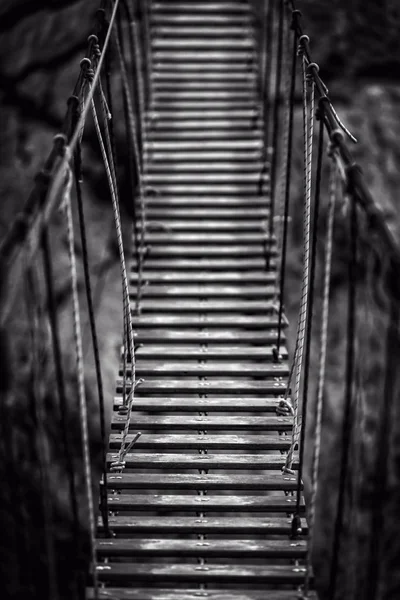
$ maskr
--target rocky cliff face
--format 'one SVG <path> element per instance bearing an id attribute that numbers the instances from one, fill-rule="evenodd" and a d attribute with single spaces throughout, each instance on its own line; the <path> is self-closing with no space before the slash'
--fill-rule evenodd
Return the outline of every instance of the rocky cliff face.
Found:
<path id="1" fill-rule="evenodd" d="M 64 115 L 66 101 L 71 93 L 96 10 L 98 1 L 0 0 L 0 119 L 2 135 L 0 151 L 0 235 L 4 235 L 11 221 L 29 194 L 35 174 L 41 167 Z M 399 43 L 400 9 L 396 1 L 324 0 L 318 2 L 301 2 L 314 58 L 321 65 L 321 73 L 331 89 L 331 98 L 344 121 L 361 141 L 354 149 L 373 193 L 385 210 L 388 223 L 397 234 L 399 223 L 397 215 L 400 155 L 398 143 L 400 131 Z M 3 457 L 0 470 L 2 481 L 14 480 L 14 493 L 2 485 L 0 521 L 2 530 L 10 532 L 0 542 L 1 572 L 9 574 L 7 594 L 15 596 L 23 572 L 25 585 L 21 598 L 34 598 L 33 586 L 42 591 L 39 581 L 45 573 L 46 556 L 43 552 L 43 522 L 54 529 L 63 559 L 55 566 L 65 583 L 65 597 L 69 597 L 67 559 L 74 556 L 73 543 L 68 538 L 68 490 L 64 466 L 60 466 L 60 411 L 53 398 L 54 373 L 49 369 L 42 396 L 47 415 L 42 432 L 47 440 L 44 451 L 51 469 L 51 480 L 45 483 L 32 471 L 30 451 L 38 442 L 33 416 L 27 409 L 30 359 L 26 352 L 25 325 L 30 319 L 25 294 L 20 291 L 12 313 L 12 326 L 2 333 L 7 367 L 0 377 L 13 390 L 3 405 Z M 323 445 L 317 513 L 317 536 L 315 550 L 315 567 L 320 579 L 321 598 L 326 596 L 329 585 L 329 564 L 339 471 L 338 451 L 341 446 L 346 335 L 345 329 L 348 255 L 346 248 L 345 211 L 341 205 L 337 214 L 338 227 L 333 275 L 330 342 L 323 430 Z M 361 500 L 373 492 L 374 461 L 385 363 L 384 313 L 365 305 L 364 301 L 374 284 L 363 278 L 359 303 L 360 328 L 365 322 L 364 341 L 372 349 L 365 356 L 363 375 L 366 389 L 357 411 L 358 443 L 355 456 L 366 466 L 365 477 L 357 489 L 358 499 L 346 517 L 346 534 L 355 518 L 357 522 L 357 543 L 346 541 L 341 564 L 351 559 L 359 566 L 342 591 L 342 598 L 366 598 L 366 592 L 350 594 L 368 580 L 368 536 L 371 531 L 370 504 Z M 108 192 L 90 125 L 84 148 L 84 189 L 94 286 L 99 285 L 98 322 L 107 398 L 112 398 L 122 328 L 120 285 Z M 295 172 L 292 184 L 291 248 L 288 271 L 287 310 L 291 325 L 291 344 L 294 338 L 301 267 L 302 140 L 299 109 L 297 114 Z M 51 230 L 53 258 L 57 275 L 56 292 L 63 298 L 59 310 L 64 349 L 72 348 L 72 330 L 68 299 L 69 292 L 64 215 L 57 212 Z M 77 484 L 83 505 L 84 485 L 81 469 L 80 445 L 73 357 L 66 352 L 64 358 L 71 411 L 68 418 Z M 392 493 L 385 522 L 388 584 L 381 591 L 385 598 L 396 598 L 398 573 L 389 567 L 396 556 L 396 492 Z M 95 399 L 93 367 L 89 366 L 87 376 L 95 471 L 98 475 L 98 407 Z M 308 439 L 313 437 L 313 401 L 315 394 L 315 367 L 319 349 L 316 329 L 313 346 L 313 362 Z M 36 516 L 47 512 L 36 492 L 42 485 L 56 501 L 54 511 L 45 519 Z M 396 452 L 392 456 L 391 482 L 396 489 Z M 80 244 L 77 240 L 79 274 L 82 278 Z M 351 473 L 361 468 L 354 457 Z M 308 480 L 311 448 L 307 446 Z M 368 272 L 361 260 L 360 273 Z M 104 231 L 111 232 L 105 245 Z M 325 200 L 321 220 L 327 210 Z M 318 254 L 322 261 L 322 243 Z M 83 309 L 83 323 L 88 319 Z"/>

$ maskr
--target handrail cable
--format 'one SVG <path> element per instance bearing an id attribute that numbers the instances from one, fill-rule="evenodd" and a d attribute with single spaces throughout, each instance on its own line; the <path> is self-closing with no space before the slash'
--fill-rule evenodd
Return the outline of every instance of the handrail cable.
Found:
<path id="1" fill-rule="evenodd" d="M 324 122 L 331 141 L 337 144 L 339 156 L 344 165 L 345 171 L 351 190 L 352 196 L 365 212 L 370 226 L 375 228 L 379 233 L 392 258 L 392 265 L 398 273 L 400 269 L 400 248 L 393 234 L 390 230 L 385 220 L 384 215 L 368 188 L 360 168 L 346 144 L 342 134 L 343 130 L 354 143 L 355 139 L 342 124 L 328 96 L 328 89 L 319 74 L 317 64 L 312 61 L 309 46 L 309 38 L 304 43 L 305 55 L 310 66 L 310 75 L 315 83 L 316 97 L 324 103 Z M 299 17 L 295 24 L 297 36 L 299 40 L 304 34 Z M 297 0 L 288 0 L 293 12 L 297 12 L 301 17 L 301 11 L 297 10 Z"/>
<path id="2" fill-rule="evenodd" d="M 115 0 L 115 2 L 104 41 L 102 53 L 95 72 L 92 84 L 92 88 L 86 98 L 85 104 L 75 128 L 72 121 L 73 107 L 69 106 L 64 122 L 63 132 L 68 142 L 64 152 L 60 154 L 56 139 L 42 171 L 36 178 L 36 184 L 22 211 L 17 215 L 0 247 L 0 261 L 8 264 L 9 273 L 15 267 L 28 241 L 29 260 L 36 251 L 41 241 L 41 232 L 48 221 L 60 196 L 69 164 L 75 151 L 80 138 L 82 126 L 90 109 L 91 101 L 98 83 L 106 51 L 114 24 L 120 0 Z M 10 277 L 9 292 L 7 298 L 7 304 L 1 312 L 0 325 L 5 323 L 17 292 L 16 282 Z M 73 96 L 80 96 L 86 84 L 82 68 L 74 89 Z M 98 31 L 102 30 L 106 0 L 102 0 L 101 7 L 98 12 Z M 91 39 L 87 54 L 93 58 L 93 42 Z"/>
<path id="3" fill-rule="evenodd" d="M 304 38 L 300 38 L 299 43 L 299 53 L 302 57 L 303 91 L 303 124 L 304 146 L 304 196 L 303 223 L 304 251 L 300 306 L 297 329 L 295 349 L 285 394 L 284 402 L 288 402 L 288 397 L 293 375 L 295 375 L 295 386 L 293 402 L 294 420 L 291 445 L 289 449 L 284 467 L 284 471 L 291 471 L 295 449 L 298 443 L 301 430 L 301 416 L 299 416 L 299 399 L 303 360 L 303 354 L 306 330 L 306 320 L 309 297 L 310 253 L 311 220 L 312 166 L 314 122 L 314 87 L 313 80 L 309 78 L 309 71 L 304 51 Z M 310 84 L 310 102 L 308 98 L 308 88 Z"/>

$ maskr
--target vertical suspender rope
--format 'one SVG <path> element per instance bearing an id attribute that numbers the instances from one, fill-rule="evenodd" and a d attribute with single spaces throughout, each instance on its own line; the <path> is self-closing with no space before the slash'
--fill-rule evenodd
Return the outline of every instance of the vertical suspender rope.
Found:
<path id="1" fill-rule="evenodd" d="M 322 299 L 322 321 L 320 337 L 315 414 L 315 422 L 314 445 L 312 456 L 310 498 L 308 504 L 308 543 L 306 565 L 306 573 L 304 589 L 304 597 L 308 598 L 311 570 L 311 562 L 314 539 L 314 532 L 316 501 L 318 488 L 318 477 L 321 445 L 323 401 L 325 385 L 326 362 L 328 341 L 329 305 L 333 243 L 334 218 L 338 181 L 338 169 L 335 161 L 332 157 L 331 167 L 329 199 L 325 248 Z"/>
<path id="2" fill-rule="evenodd" d="M 335 600 L 338 575 L 339 559 L 340 548 L 344 518 L 345 500 L 345 489 L 348 471 L 350 438 L 352 430 L 351 412 L 353 401 L 355 354 L 356 312 L 356 282 L 357 244 L 357 209 L 355 201 L 351 194 L 350 213 L 350 252 L 348 274 L 348 291 L 347 340 L 345 386 L 345 402 L 343 419 L 339 491 L 334 529 L 330 575 L 330 581 L 329 596 L 330 600 Z"/>
<path id="3" fill-rule="evenodd" d="M 308 288 L 307 292 L 308 298 L 305 319 L 305 344 L 304 363 L 303 386 L 302 409 L 301 424 L 299 446 L 299 466 L 297 474 L 296 509 L 294 517 L 293 535 L 301 532 L 300 506 L 305 447 L 305 437 L 307 418 L 309 376 L 311 356 L 311 342 L 312 326 L 315 290 L 316 255 L 318 236 L 318 226 L 323 159 L 324 129 L 324 122 L 321 106 L 318 114 L 319 122 L 319 133 L 318 146 L 317 167 L 315 189 L 314 212 L 312 230 L 312 245 L 310 255 L 310 268 Z"/>
<path id="4" fill-rule="evenodd" d="M 66 173 L 66 190 L 64 196 L 68 242 L 68 250 L 70 265 L 73 308 L 73 325 L 77 370 L 79 404 L 83 452 L 84 470 L 89 517 L 89 528 L 91 548 L 92 571 L 94 592 L 96 600 L 98 597 L 98 585 L 97 564 L 95 542 L 96 526 L 92 490 L 92 479 L 90 455 L 88 424 L 87 403 L 84 376 L 84 370 L 80 315 L 77 267 L 75 253 L 74 231 L 70 191 L 71 191 L 72 177 L 69 168 Z"/>
<path id="5" fill-rule="evenodd" d="M 298 45 L 294 25 L 295 15 L 293 15 L 293 20 L 290 29 L 294 29 L 290 79 L 290 94 L 288 116 L 288 136 L 286 149 L 287 153 L 285 171 L 286 178 L 284 186 L 285 195 L 284 200 L 283 231 L 282 234 L 282 244 L 280 260 L 279 285 L 280 286 L 279 293 L 278 326 L 276 351 L 274 354 L 274 361 L 280 361 L 280 351 L 282 331 L 282 325 L 284 305 L 284 290 L 286 270 L 287 239 L 288 235 L 288 224 L 290 197 L 290 187 L 292 168 L 293 140 L 294 102 L 295 98 L 296 78 L 297 50 Z"/>
<path id="6" fill-rule="evenodd" d="M 142 380 L 136 381 L 136 373 L 135 354 L 133 330 L 132 318 L 129 300 L 129 290 L 122 236 L 121 222 L 119 210 L 117 191 L 114 187 L 109 163 L 105 146 L 103 140 L 95 106 L 93 101 L 92 109 L 95 126 L 105 166 L 112 199 L 119 251 L 123 293 L 124 321 L 124 326 L 126 331 L 128 348 L 124 346 L 124 354 L 128 351 L 130 356 L 131 364 L 131 389 L 127 399 L 127 404 L 121 408 L 125 415 L 125 423 L 123 431 L 120 449 L 118 455 L 117 461 L 112 464 L 113 470 L 123 468 L 125 455 L 133 443 L 126 447 L 126 443 L 129 429 L 134 399 L 135 390 Z M 105 122 L 106 137 L 108 135 L 107 122 Z M 141 435 L 138 432 L 134 441 Z M 125 375 L 124 377 L 124 388 L 125 386 Z M 124 359 L 124 365 L 126 365 L 125 358 Z"/>
<path id="7" fill-rule="evenodd" d="M 309 83 L 307 73 L 309 66 L 304 53 L 303 44 L 307 36 L 302 36 L 299 41 L 299 51 L 302 56 L 303 86 L 303 116 L 304 138 L 304 208 L 303 212 L 304 246 L 303 271 L 300 307 L 298 322 L 295 350 L 285 394 L 285 402 L 287 402 L 292 378 L 295 374 L 295 385 L 293 406 L 294 414 L 294 421 L 291 445 L 288 452 L 284 470 L 291 472 L 295 449 L 298 443 L 301 429 L 301 417 L 299 417 L 299 397 L 302 368 L 308 298 L 310 262 L 311 204 L 312 160 L 314 124 L 314 83 L 311 79 L 311 98 L 309 107 L 307 88 Z"/>

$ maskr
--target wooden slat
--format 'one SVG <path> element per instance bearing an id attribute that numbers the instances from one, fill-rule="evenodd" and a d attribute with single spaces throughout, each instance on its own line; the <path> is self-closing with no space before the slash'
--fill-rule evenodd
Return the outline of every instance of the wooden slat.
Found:
<path id="1" fill-rule="evenodd" d="M 286 451 L 290 448 L 291 439 L 291 435 L 242 434 L 244 435 L 224 434 L 210 434 L 202 435 L 190 433 L 184 435 L 180 434 L 149 434 L 143 433 L 135 444 L 135 449 L 154 449 L 155 451 L 172 450 L 197 450 L 207 448 L 210 450 L 261 451 Z M 114 450 L 118 449 L 121 444 L 122 434 L 113 432 L 110 436 L 110 448 Z M 133 434 L 128 434 L 127 439 L 127 443 L 131 442 L 133 438 Z"/>
<path id="2" fill-rule="evenodd" d="M 247 513 L 259 512 L 290 513 L 294 512 L 296 505 L 296 499 L 294 495 L 286 495 L 282 492 L 278 494 L 247 496 L 241 495 L 199 495 L 195 493 L 191 495 L 153 494 L 112 494 L 108 496 L 109 507 L 111 511 L 127 511 L 132 512 L 141 511 L 197 512 L 201 511 L 216 512 L 235 512 L 242 511 Z M 305 512 L 304 500 L 301 498 L 300 507 L 301 514 Z"/>
<path id="3" fill-rule="evenodd" d="M 209 314 L 204 311 L 204 316 L 187 314 L 174 315 L 169 313 L 145 314 L 134 318 L 134 328 L 141 328 L 146 327 L 151 328 L 158 327 L 162 328 L 175 327 L 192 327 L 196 328 L 211 327 L 222 328 L 226 326 L 231 328 L 264 329 L 276 329 L 278 325 L 278 320 L 277 316 L 265 315 L 259 315 L 255 316 L 251 315 L 213 314 Z M 168 278 L 160 277 L 163 280 Z M 281 327 L 284 327 L 284 322 Z"/>
<path id="4" fill-rule="evenodd" d="M 260 361 L 268 360 L 272 360 L 273 356 L 273 350 L 275 346 L 271 345 L 254 346 L 246 345 L 241 346 L 231 344 L 220 346 L 213 344 L 194 344 L 190 345 L 168 344 L 150 344 L 138 347 L 135 354 L 138 359 L 142 358 L 161 359 L 167 355 L 173 360 L 177 358 L 198 359 L 234 360 L 244 358 L 249 358 Z M 287 360 L 288 355 L 287 350 L 283 345 L 280 349 L 280 355 Z"/>
<path id="5" fill-rule="evenodd" d="M 157 533 L 161 535 L 170 534 L 224 534 L 263 535 L 267 534 L 276 535 L 291 535 L 292 517 L 243 517 L 233 520 L 231 516 L 225 517 L 172 516 L 150 517 L 140 515 L 136 517 L 126 516 L 111 516 L 109 522 L 110 528 L 117 533 L 137 533 L 152 534 Z M 306 531 L 306 522 L 304 518 L 302 522 L 304 531 Z M 101 517 L 98 522 L 98 527 L 102 527 Z"/>
<path id="6" fill-rule="evenodd" d="M 297 475 L 279 473 L 275 471 L 264 471 L 263 475 L 209 474 L 160 474 L 125 473 L 119 474 L 108 474 L 108 485 L 110 489 L 131 489 L 184 490 L 241 490 L 247 493 L 251 490 L 270 491 L 276 490 L 285 491 L 295 491 L 297 487 Z M 180 523 L 195 526 L 193 521 L 187 520 Z M 227 517 L 223 522 L 225 527 L 232 519 Z M 285 520 L 287 532 L 290 525 L 290 520 Z M 232 523 L 232 527 L 242 527 L 238 519 L 238 524 Z M 157 522 L 161 524 L 164 518 L 160 517 Z M 125 520 L 129 528 L 129 516 Z M 171 526 L 177 527 L 171 520 Z M 139 528 L 141 523 L 137 521 Z M 201 524 L 206 528 L 207 524 Z M 256 527 L 256 521 L 253 526 Z"/>
<path id="7" fill-rule="evenodd" d="M 307 546 L 306 542 L 302 540 L 275 540 L 271 541 L 231 539 L 227 540 L 209 540 L 203 541 L 195 540 L 149 539 L 125 539 L 97 540 L 96 550 L 99 557 L 117 557 L 166 556 L 198 557 L 211 558 L 264 558 L 275 559 L 279 558 L 300 559 L 305 557 Z"/>
<path id="8" fill-rule="evenodd" d="M 286 457 L 279 454 L 275 455 L 267 454 L 245 454 L 241 455 L 235 454 L 177 454 L 167 453 L 163 454 L 134 452 L 130 452 L 125 455 L 126 468 L 149 469 L 204 469 L 208 470 L 213 469 L 240 470 L 245 469 L 250 471 L 261 469 L 281 470 L 284 466 Z M 118 454 L 112 453 L 107 454 L 107 462 L 112 463 L 118 459 Z M 293 464 L 293 469 L 298 467 L 297 456 Z"/>
<path id="9" fill-rule="evenodd" d="M 111 563 L 107 565 L 98 565 L 97 572 L 100 581 L 119 582 L 153 582 L 173 583 L 188 582 L 192 583 L 211 582 L 225 584 L 231 583 L 248 584 L 250 579 L 253 583 L 266 584 L 274 584 L 299 585 L 303 583 L 305 570 L 303 567 L 277 566 L 241 566 L 226 564 L 201 566 L 178 564 L 142 564 L 138 563 L 128 564 Z"/>
<path id="10" fill-rule="evenodd" d="M 281 398 L 235 398 L 231 396 L 224 398 L 215 397 L 211 399 L 207 394 L 206 398 L 191 397 L 187 398 L 167 398 L 163 397 L 159 398 L 135 397 L 134 408 L 137 411 L 152 412 L 199 412 L 203 411 L 212 412 L 250 412 L 254 413 L 261 412 L 275 412 Z M 118 396 L 114 398 L 114 408 L 122 407 L 122 396 Z"/>
<path id="11" fill-rule="evenodd" d="M 236 379 L 222 379 L 219 377 L 210 378 L 205 376 L 204 379 L 197 379 L 193 380 L 182 377 L 173 379 L 166 378 L 154 379 L 146 378 L 140 385 L 138 395 L 161 394 L 166 393 L 170 395 L 172 391 L 179 394 L 206 394 L 210 393 L 226 395 L 230 394 L 243 395 L 258 395 L 256 394 L 282 396 L 286 389 L 287 384 L 285 380 L 274 380 L 268 379 L 252 380 L 248 380 L 244 378 Z M 121 394 L 123 383 L 122 379 L 117 379 L 116 392 Z M 128 379 L 126 390 L 129 393 L 131 385 Z"/>
<path id="12" fill-rule="evenodd" d="M 276 303 L 271 301 L 261 301 L 231 300 L 227 299 L 222 301 L 214 300 L 209 301 L 206 296 L 204 301 L 195 299 L 189 300 L 183 299 L 167 300 L 169 299 L 158 300 L 143 298 L 141 302 L 141 307 L 142 313 L 151 312 L 201 312 L 205 310 L 210 313 L 217 312 L 244 313 L 257 314 L 255 313 L 263 314 L 272 312 L 276 312 Z M 146 267 L 149 268 L 149 262 Z M 157 264 L 158 269 L 160 264 Z M 184 267 L 187 268 L 187 263 Z"/>
<path id="13" fill-rule="evenodd" d="M 165 375 L 198 376 L 202 377 L 208 375 L 213 376 L 217 375 L 226 376 L 239 376 L 284 377 L 289 375 L 289 364 L 282 362 L 277 364 L 273 363 L 264 363 L 262 364 L 249 361 L 238 363 L 231 361 L 212 361 L 203 356 L 203 362 L 184 360 L 177 362 L 170 360 L 169 362 L 166 356 L 163 362 L 159 360 L 147 361 L 138 360 L 136 364 L 136 376 L 152 376 L 159 377 Z M 123 372 L 123 366 L 121 365 L 118 373 L 122 378 Z M 126 375 L 131 378 L 131 368 L 127 368 Z"/>
<path id="14" fill-rule="evenodd" d="M 169 589 L 160 589 L 150 588 L 142 589 L 138 588 L 134 589 L 114 588 L 108 587 L 99 589 L 99 598 L 102 600 L 199 600 L 202 596 L 199 588 L 190 590 L 178 589 L 173 590 Z M 214 590 L 208 589 L 204 597 L 208 600 L 296 600 L 296 596 L 294 590 L 280 590 L 268 589 L 268 598 L 263 591 L 252 589 L 254 590 L 244 591 L 231 589 L 227 590 Z M 88 600 L 95 600 L 94 591 L 90 589 L 88 592 Z M 311 591 L 309 595 L 309 600 L 317 600 L 316 593 Z"/>
<path id="15" fill-rule="evenodd" d="M 218 232 L 222 233 L 227 232 L 233 235 L 235 232 L 264 232 L 267 226 L 267 222 L 259 219 L 255 220 L 234 220 L 226 218 L 224 221 L 215 221 L 209 216 L 206 220 L 193 222 L 181 220 L 171 220 L 161 225 L 169 232 L 181 232 L 188 233 Z M 146 227 L 150 229 L 154 226 L 156 228 L 160 226 L 159 222 L 147 219 Z M 137 225 L 139 230 L 141 222 L 139 218 Z"/>
<path id="16" fill-rule="evenodd" d="M 139 430 L 145 429 L 164 430 L 175 430 L 179 429 L 190 430 L 223 430 L 230 431 L 247 429 L 261 431 L 290 431 L 293 425 L 293 421 L 291 417 L 268 416 L 226 416 L 222 417 L 213 415 L 207 416 L 190 416 L 192 415 L 178 416 L 171 415 L 165 416 L 144 416 L 134 413 L 129 428 Z M 125 416 L 114 413 L 112 419 L 111 425 L 114 430 L 123 428 L 125 423 Z"/>
<path id="17" fill-rule="evenodd" d="M 166 329 L 161 328 L 155 329 L 141 329 L 135 332 L 135 338 L 138 343 L 147 343 L 151 342 L 172 343 L 197 343 L 208 342 L 225 344 L 233 342 L 236 344 L 256 344 L 275 343 L 277 340 L 277 334 L 276 330 L 263 330 L 263 331 L 231 329 L 209 329 L 205 326 L 201 328 L 186 328 L 178 329 L 174 328 Z M 284 341 L 285 337 L 281 335 L 281 340 Z"/>
<path id="18" fill-rule="evenodd" d="M 259 252 L 264 245 L 274 244 L 276 240 L 270 240 L 268 236 L 260 233 L 237 233 L 233 234 L 225 233 L 177 233 L 171 232 L 167 233 L 151 232 L 146 236 L 146 243 L 153 244 L 173 245 L 178 244 L 192 244 L 197 245 L 201 244 L 210 245 L 225 244 L 232 246 L 255 244 L 259 245 Z"/>
<path id="19" fill-rule="evenodd" d="M 267 300 L 273 298 L 277 290 L 276 286 L 266 284 L 257 286 L 253 285 L 246 286 L 223 284 L 197 284 L 183 283 L 169 285 L 167 284 L 158 284 L 153 282 L 147 285 L 142 288 L 143 298 L 160 297 L 194 298 L 201 299 L 205 297 L 214 299 L 215 298 L 246 299 L 262 299 Z M 136 282 L 132 282 L 130 290 L 132 294 L 136 294 Z"/>

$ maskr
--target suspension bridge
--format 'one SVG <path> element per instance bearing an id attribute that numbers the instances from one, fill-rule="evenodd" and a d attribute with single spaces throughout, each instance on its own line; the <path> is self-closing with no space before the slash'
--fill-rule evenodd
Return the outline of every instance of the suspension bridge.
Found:
<path id="1" fill-rule="evenodd" d="M 25 270 L 40 254 L 47 292 L 58 395 L 62 396 L 61 345 L 54 302 L 47 225 L 56 207 L 63 204 L 68 235 L 78 392 L 82 433 L 82 456 L 90 534 L 90 570 L 75 598 L 155 600 L 284 600 L 316 597 L 312 562 L 329 321 L 331 264 L 334 243 L 335 205 L 348 195 L 349 271 L 344 429 L 328 598 L 337 598 L 349 458 L 356 366 L 356 270 L 357 232 L 363 219 L 373 230 L 387 258 L 387 294 L 398 295 L 391 281 L 398 268 L 397 247 L 347 147 L 355 140 L 338 117 L 310 51 L 300 12 L 294 1 L 201 0 L 133 2 L 129 1 L 102 2 L 75 88 L 69 100 L 64 129 L 54 140 L 54 147 L 20 218 L 13 224 L 1 247 L 2 269 L 13 273 L 21 261 Z M 84 220 L 81 147 L 86 120 L 94 122 L 113 206 L 121 269 L 124 329 L 111 423 L 106 422 Z M 298 294 L 300 306 L 294 349 L 289 355 L 286 335 L 285 290 L 296 99 L 302 102 L 304 152 L 303 274 Z M 102 482 L 92 480 L 89 430 L 74 238 L 73 204 L 78 202 L 87 298 L 98 385 L 103 453 Z M 321 306 L 311 481 L 306 507 L 303 495 L 304 449 L 311 357 L 311 334 L 317 293 Z M 119 157 L 115 141 L 115 120 L 123 117 L 126 130 L 125 159 L 129 161 L 133 220 L 131 246 L 123 243 L 120 212 Z M 315 285 L 321 190 L 329 192 L 324 217 L 323 269 L 318 293 Z M 117 94 L 111 74 L 117 70 L 124 115 L 114 114 Z M 66 597 L 54 582 L 50 580 L 48 598 Z M 398 326 L 397 309 L 391 308 L 388 329 Z M 331 172 L 329 186 L 323 186 L 327 166 Z M 391 393 L 382 384 L 385 400 Z"/>

